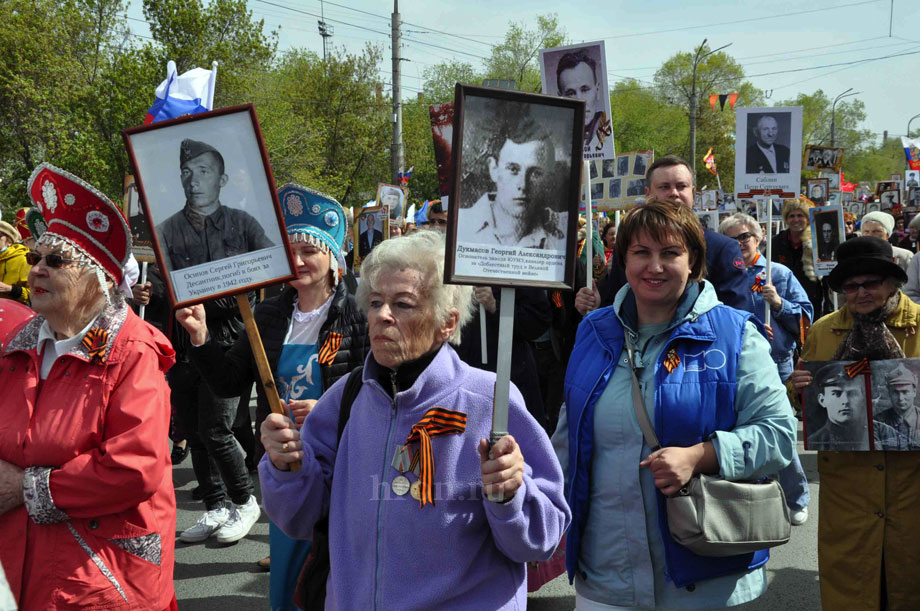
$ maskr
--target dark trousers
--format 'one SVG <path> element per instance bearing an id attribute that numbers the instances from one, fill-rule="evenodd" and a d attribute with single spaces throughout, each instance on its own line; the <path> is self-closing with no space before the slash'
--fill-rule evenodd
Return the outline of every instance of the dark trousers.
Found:
<path id="1" fill-rule="evenodd" d="M 550 437 L 555 431 L 563 399 L 565 373 L 566 369 L 556 356 L 551 341 L 534 342 L 534 351 L 539 379 L 540 393 L 542 397 L 546 419 L 547 432 Z"/>
<path id="2" fill-rule="evenodd" d="M 256 442 L 252 426 L 252 420 L 249 408 L 252 386 L 251 384 L 248 390 L 243 393 L 239 398 L 238 408 L 232 428 L 232 433 L 244 450 L 245 456 L 245 462 L 247 469 L 251 471 L 255 468 L 254 457 Z"/>
<path id="3" fill-rule="evenodd" d="M 236 504 L 246 503 L 254 488 L 242 455 L 232 432 L 232 427 L 237 415 L 239 401 L 238 397 L 228 399 L 216 397 L 191 363 L 177 362 L 167 375 L 171 391 L 171 399 L 181 426 L 186 435 L 191 452 L 193 470 L 203 493 L 203 500 L 208 510 L 217 508 L 225 504 L 227 496 Z M 220 482 L 226 486 L 226 494 Z"/>

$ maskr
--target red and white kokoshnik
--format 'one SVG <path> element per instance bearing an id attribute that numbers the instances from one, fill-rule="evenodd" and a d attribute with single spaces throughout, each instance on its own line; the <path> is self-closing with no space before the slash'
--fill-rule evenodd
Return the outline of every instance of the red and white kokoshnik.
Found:
<path id="1" fill-rule="evenodd" d="M 121 281 L 131 248 L 131 232 L 122 211 L 97 189 L 72 174 L 46 163 L 41 163 L 33 172 L 28 183 L 28 192 L 42 214 L 47 224 L 47 230 L 40 241 L 54 245 L 64 243 L 100 266 L 108 277 L 118 285 Z"/>

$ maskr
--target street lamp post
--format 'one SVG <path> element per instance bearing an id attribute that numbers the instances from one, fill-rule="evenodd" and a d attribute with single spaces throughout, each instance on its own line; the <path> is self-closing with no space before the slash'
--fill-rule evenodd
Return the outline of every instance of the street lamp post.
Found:
<path id="1" fill-rule="evenodd" d="M 838 95 L 834 100 L 832 106 L 831 140 L 831 147 L 835 147 L 835 108 L 838 101 L 843 98 L 859 94 L 861 92 L 854 92 L 852 87 Z"/>
<path id="2" fill-rule="evenodd" d="M 697 72 L 699 63 L 705 58 L 731 45 L 731 43 L 701 55 L 701 53 L 708 39 L 704 39 L 698 49 L 694 58 L 693 67 L 690 107 L 690 163 L 694 178 L 695 180 L 696 144 L 696 122 L 698 110 L 698 103 L 696 90 Z"/>
<path id="3" fill-rule="evenodd" d="M 920 118 L 920 114 L 917 114 L 910 118 L 907 125 L 907 130 L 906 135 L 909 139 L 910 137 L 910 128 L 911 122 L 915 119 Z"/>

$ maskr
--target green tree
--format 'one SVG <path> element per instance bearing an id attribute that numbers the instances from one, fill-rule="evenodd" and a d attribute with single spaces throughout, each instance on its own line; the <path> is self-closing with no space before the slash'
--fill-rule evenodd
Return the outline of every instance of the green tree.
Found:
<path id="1" fill-rule="evenodd" d="M 566 35 L 559 25 L 557 16 L 553 14 L 537 16 L 535 29 L 530 29 L 519 23 L 511 23 L 503 41 L 493 48 L 489 59 L 485 61 L 485 77 L 493 79 L 512 79 L 516 81 L 518 90 L 529 92 L 541 92 L 541 75 L 539 63 L 539 53 L 541 49 L 561 46 L 566 43 Z"/>
<path id="2" fill-rule="evenodd" d="M 452 101 L 454 97 L 455 83 L 470 84 L 481 84 L 482 78 L 481 73 L 477 72 L 471 64 L 461 61 L 449 60 L 427 67 L 423 72 L 423 97 L 429 104 L 434 104 Z"/>

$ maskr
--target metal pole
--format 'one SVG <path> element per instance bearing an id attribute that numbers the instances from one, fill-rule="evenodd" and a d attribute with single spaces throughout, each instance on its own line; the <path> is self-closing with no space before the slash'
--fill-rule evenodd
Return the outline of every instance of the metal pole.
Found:
<path id="1" fill-rule="evenodd" d="M 398 178 L 403 168 L 402 120 L 401 101 L 401 95 L 400 42 L 401 38 L 400 29 L 400 15 L 398 9 L 398 0 L 394 0 L 394 11 L 392 15 L 391 34 L 392 58 L 392 119 L 393 133 L 391 148 L 391 172 L 392 184 L 398 184 Z"/>
<path id="2" fill-rule="evenodd" d="M 696 172 L 695 168 L 696 152 L 696 121 L 698 110 L 698 104 L 696 88 L 697 72 L 699 63 L 707 57 L 717 52 L 731 46 L 732 42 L 702 55 L 700 55 L 708 39 L 704 39 L 697 51 L 695 59 L 694 57 L 691 93 L 690 108 L 690 159 L 691 168 L 695 182 Z"/>
<path id="3" fill-rule="evenodd" d="M 910 126 L 913 120 L 919 118 L 920 118 L 920 114 L 917 114 L 910 118 L 907 125 L 907 130 L 906 137 L 910 138 Z"/>
<path id="4" fill-rule="evenodd" d="M 835 110 L 836 104 L 841 98 L 856 95 L 861 92 L 852 92 L 853 88 L 852 87 L 838 95 L 834 100 L 832 106 L 831 140 L 831 147 L 835 147 Z"/>
<path id="5" fill-rule="evenodd" d="M 493 445 L 508 434 L 508 423 L 511 357 L 514 321 L 515 301 L 515 288 L 502 287 L 501 292 L 501 302 L 499 308 L 499 325 L 498 348 L 493 404 L 492 427 L 490 434 L 490 444 Z M 493 502 L 501 502 L 503 494 L 499 493 L 491 493 L 486 497 Z"/>

